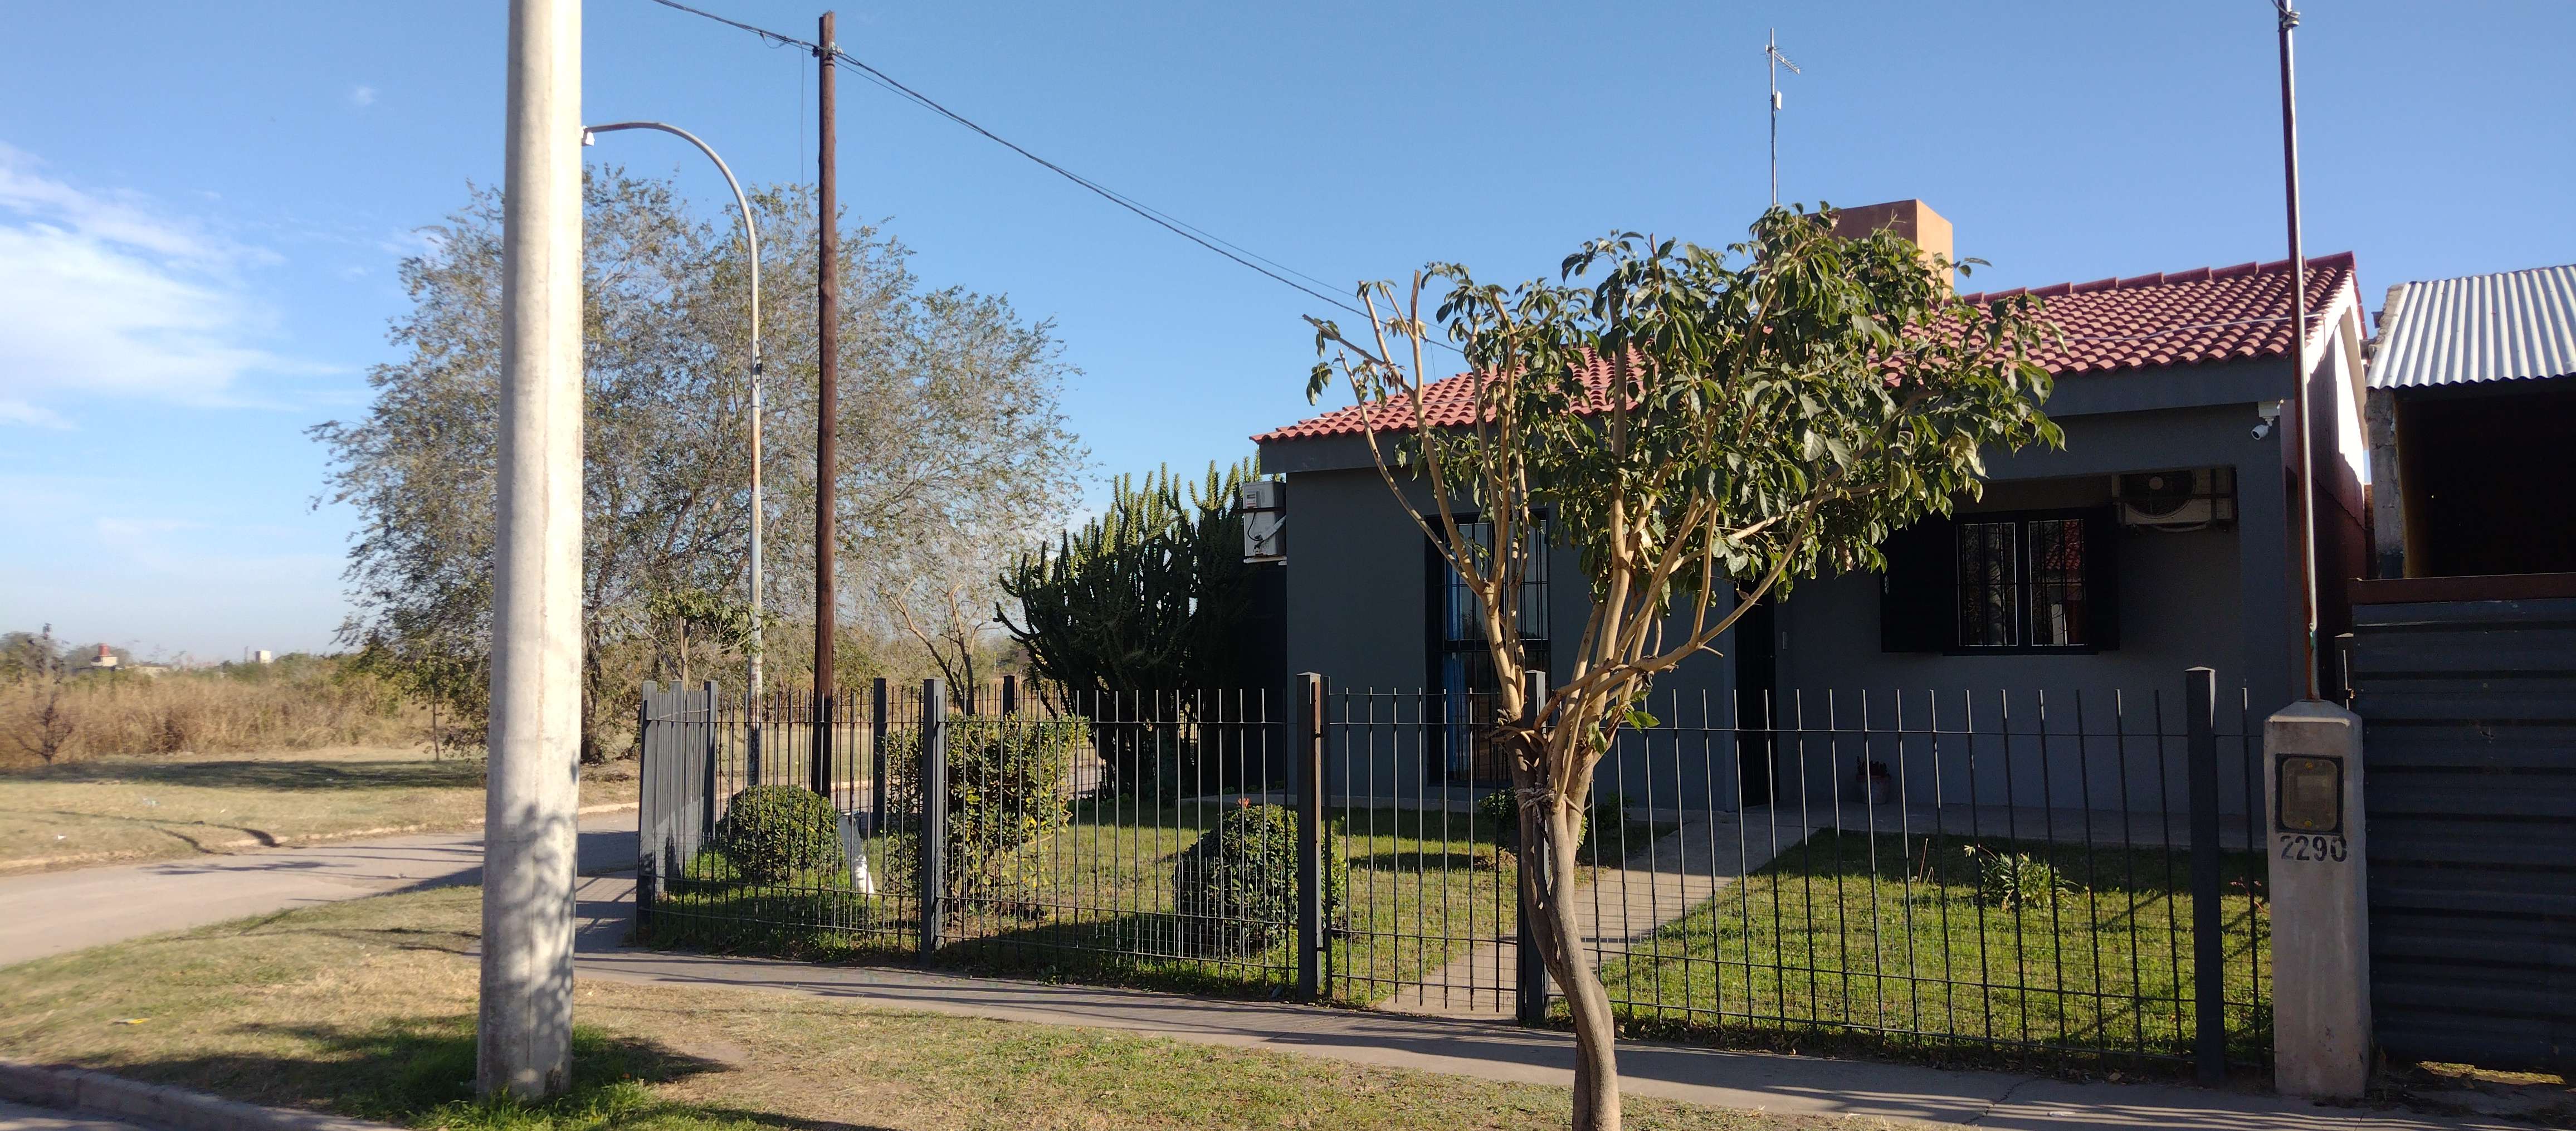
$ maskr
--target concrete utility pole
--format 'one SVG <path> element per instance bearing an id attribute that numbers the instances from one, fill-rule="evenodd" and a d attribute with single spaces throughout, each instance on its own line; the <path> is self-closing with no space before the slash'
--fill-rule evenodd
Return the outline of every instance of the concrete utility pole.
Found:
<path id="1" fill-rule="evenodd" d="M 819 227 L 818 280 L 818 327 L 819 373 L 816 469 L 816 551 L 814 693 L 818 712 L 834 690 L 835 586 L 835 529 L 837 458 L 839 312 L 836 159 L 835 13 L 828 11 L 820 15 L 817 53 L 819 117 L 817 208 Z M 829 727 L 813 727 L 817 791 L 825 788 L 820 767 L 828 760 Z"/>
<path id="2" fill-rule="evenodd" d="M 2319 619 L 2311 403 L 2307 393 L 2313 365 L 2300 214 L 2293 35 L 2301 17 L 2288 0 L 2275 0 L 2279 45 L 2286 212 L 2293 285 L 2294 377 L 2291 414 L 2297 426 L 2296 487 L 2301 563 L 2303 699 L 2271 715 L 2264 724 L 2265 804 L 2271 899 L 2275 1086 L 2286 1095 L 2358 1100 L 2370 1084 L 2374 1032 L 2371 994 L 2365 736 L 2364 720 L 2341 706 L 2320 699 L 2317 640 Z"/>
<path id="3" fill-rule="evenodd" d="M 580 713 L 582 529 L 582 181 L 580 101 L 581 0 L 512 0 L 509 10 L 503 288 L 503 376 L 484 884 L 477 1066 L 478 1092 L 535 1098 L 560 1093 L 568 1086 L 572 993 L 572 899 Z"/>

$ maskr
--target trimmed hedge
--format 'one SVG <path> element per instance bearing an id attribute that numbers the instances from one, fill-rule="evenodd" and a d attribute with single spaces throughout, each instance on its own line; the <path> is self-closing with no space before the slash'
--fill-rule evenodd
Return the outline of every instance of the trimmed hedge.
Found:
<path id="1" fill-rule="evenodd" d="M 952 897 L 974 899 L 1000 888 L 1018 851 L 1070 823 L 1069 777 L 1073 762 L 1089 734 L 1088 719 L 1013 716 L 1006 718 L 952 717 L 947 724 L 947 884 Z M 885 747 L 890 813 L 917 814 L 921 803 L 919 731 L 907 729 L 888 733 Z M 887 870 L 907 883 L 918 882 L 913 833 L 907 817 L 898 817 L 887 843 Z"/>
<path id="2" fill-rule="evenodd" d="M 1213 828 L 1180 855 L 1173 877 L 1181 951 L 1196 956 L 1241 956 L 1270 948 L 1293 929 L 1297 919 L 1298 819 L 1294 810 L 1278 805 L 1242 805 L 1226 812 Z M 1328 826 L 1323 847 L 1325 921 L 1338 923 L 1345 902 L 1347 881 Z"/>
<path id="3" fill-rule="evenodd" d="M 779 784 L 754 785 L 734 795 L 715 831 L 715 846 L 744 879 L 762 883 L 780 883 L 799 873 L 839 868 L 844 862 L 838 834 L 838 812 L 827 799 L 803 787 Z"/>

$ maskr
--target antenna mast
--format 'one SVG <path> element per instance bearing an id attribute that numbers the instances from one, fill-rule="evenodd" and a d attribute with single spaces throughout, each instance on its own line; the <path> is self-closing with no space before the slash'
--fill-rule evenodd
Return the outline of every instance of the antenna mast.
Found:
<path id="1" fill-rule="evenodd" d="M 1776 29 L 1769 29 L 1769 37 L 1766 42 L 1765 52 L 1769 75 L 1770 149 L 1770 202 L 1773 207 L 1778 206 L 1778 116 L 1783 103 L 1777 80 L 1778 69 L 1785 65 L 1794 75 L 1801 70 L 1776 47 Z"/>

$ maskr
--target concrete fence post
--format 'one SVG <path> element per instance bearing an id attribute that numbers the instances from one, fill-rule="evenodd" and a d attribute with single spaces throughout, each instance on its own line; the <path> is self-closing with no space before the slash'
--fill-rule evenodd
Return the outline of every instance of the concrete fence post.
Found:
<path id="1" fill-rule="evenodd" d="M 2368 1082 L 2372 1042 L 2365 859 L 2363 729 L 2360 718 L 2336 705 L 2310 699 L 2290 705 L 2266 720 L 2264 738 L 2270 890 L 2276 1085 L 2285 1094 L 2318 1098 L 2360 1098 Z"/>

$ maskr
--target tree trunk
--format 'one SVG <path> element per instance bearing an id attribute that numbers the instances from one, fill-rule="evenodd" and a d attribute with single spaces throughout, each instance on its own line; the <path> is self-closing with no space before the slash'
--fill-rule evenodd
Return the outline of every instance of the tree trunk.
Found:
<path id="1" fill-rule="evenodd" d="M 1543 815 L 1523 809 L 1523 845 L 1531 844 L 1530 832 L 1545 831 L 1545 851 L 1523 853 L 1522 914 L 1532 916 L 1532 937 L 1537 941 L 1543 961 L 1564 994 L 1573 1020 L 1577 1042 L 1571 1126 L 1574 1131 L 1618 1131 L 1622 1124 L 1620 1089 L 1615 1057 L 1616 1024 L 1607 995 L 1583 943 L 1582 934 L 1572 912 L 1578 885 L 1575 809 L 1568 799 L 1558 798 Z M 1545 875 L 1535 875 L 1542 860 Z"/>

